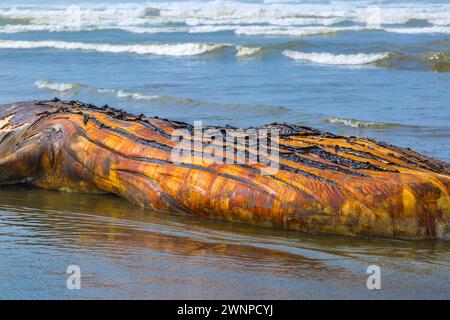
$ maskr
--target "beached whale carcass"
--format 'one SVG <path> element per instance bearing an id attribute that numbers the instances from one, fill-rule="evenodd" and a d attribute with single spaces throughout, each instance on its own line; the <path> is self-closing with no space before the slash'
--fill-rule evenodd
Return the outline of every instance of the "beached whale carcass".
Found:
<path id="1" fill-rule="evenodd" d="M 448 238 L 450 211 L 450 165 L 406 149 L 368 139 L 338 136 L 310 128 L 285 124 L 271 124 L 257 129 L 272 130 L 278 134 L 277 147 L 278 161 L 274 172 L 263 172 L 269 167 L 258 154 L 258 146 L 252 143 L 235 145 L 233 150 L 246 156 L 254 155 L 254 162 L 235 163 L 229 160 L 230 154 L 220 140 L 196 141 L 194 129 L 190 124 L 153 117 L 137 116 L 105 106 L 101 108 L 75 101 L 65 102 L 56 100 L 25 102 L 0 106 L 0 184 L 25 183 L 44 188 L 76 192 L 106 192 L 116 194 L 136 204 L 164 212 L 179 212 L 264 226 L 292 229 L 305 232 L 420 239 Z M 180 143 L 172 137 L 179 130 L 193 133 L 192 152 L 188 155 L 191 161 L 173 161 L 173 150 Z M 201 159 L 203 151 L 215 145 L 215 150 L 223 150 L 224 163 Z M 229 127 L 208 127 L 225 134 Z"/>

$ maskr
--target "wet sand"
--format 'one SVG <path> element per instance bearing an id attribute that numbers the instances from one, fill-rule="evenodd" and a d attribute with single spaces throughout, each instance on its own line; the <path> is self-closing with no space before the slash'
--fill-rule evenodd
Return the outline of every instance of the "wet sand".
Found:
<path id="1" fill-rule="evenodd" d="M 50 299 L 61 298 L 69 299 L 92 298 L 135 299 L 139 298 L 158 299 L 381 299 L 449 299 L 450 241 L 412 241 L 354 238 L 338 236 L 308 235 L 292 231 L 274 230 L 180 215 L 165 215 L 142 209 L 114 196 L 74 194 L 14 186 L 0 188 L 0 248 L 2 255 L 0 262 L 0 298 Z M 66 268 L 74 263 L 81 268 L 81 290 L 68 290 Z M 381 290 L 367 290 L 367 267 L 374 264 L 381 267 Z"/>

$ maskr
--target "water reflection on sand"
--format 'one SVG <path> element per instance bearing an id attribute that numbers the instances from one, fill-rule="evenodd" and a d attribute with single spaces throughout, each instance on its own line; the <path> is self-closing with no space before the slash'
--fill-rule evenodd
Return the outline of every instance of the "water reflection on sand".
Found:
<path id="1" fill-rule="evenodd" d="M 446 241 L 431 241 L 421 242 L 349 238 L 334 236 L 306 235 L 291 231 L 273 230 L 182 215 L 164 215 L 142 209 L 110 195 L 73 194 L 20 187 L 2 187 L 0 193 L 0 298 L 152 298 L 156 299 L 175 298 L 419 298 L 450 298 L 448 276 L 450 269 L 450 243 Z M 382 291 L 371 291 L 366 288 L 366 268 L 373 263 L 382 268 Z M 71 264 L 79 265 L 82 273 L 82 290 L 68 290 L 66 286 L 66 267 Z"/>

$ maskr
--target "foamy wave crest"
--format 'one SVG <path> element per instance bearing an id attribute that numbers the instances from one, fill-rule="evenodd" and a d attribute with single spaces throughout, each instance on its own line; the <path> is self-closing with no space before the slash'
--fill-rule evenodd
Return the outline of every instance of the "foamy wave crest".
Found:
<path id="1" fill-rule="evenodd" d="M 35 82 L 35 86 L 40 89 L 46 89 L 54 91 L 65 92 L 70 91 L 81 88 L 84 88 L 94 93 L 103 94 L 113 95 L 120 99 L 124 99 L 140 101 L 149 101 L 163 98 L 163 96 L 157 95 L 150 95 L 139 92 L 130 92 L 122 90 L 99 88 L 91 87 L 86 85 L 75 83 L 61 83 L 44 80 L 39 80 Z"/>
<path id="2" fill-rule="evenodd" d="M 186 32 L 193 33 L 210 33 L 226 31 L 232 31 L 236 30 L 237 26 L 229 25 L 201 25 L 199 26 L 189 27 Z"/>
<path id="3" fill-rule="evenodd" d="M 282 54 L 285 56 L 295 60 L 309 61 L 314 63 L 330 65 L 362 65 L 372 63 L 389 57 L 389 53 L 363 54 L 364 53 L 352 54 L 339 54 L 337 55 L 329 53 L 314 53 L 316 52 L 308 53 L 288 50 L 284 50 Z"/>
<path id="4" fill-rule="evenodd" d="M 248 47 L 240 45 L 235 47 L 237 51 L 236 54 L 237 57 L 250 56 L 258 53 L 261 52 L 262 48 L 260 47 Z"/>
<path id="5" fill-rule="evenodd" d="M 350 31 L 359 31 L 365 29 L 359 26 L 347 27 L 286 27 L 282 28 L 269 26 L 246 26 L 242 27 L 236 28 L 235 33 L 238 35 L 253 35 L 282 36 L 306 36 L 315 35 L 330 34 L 339 32 Z"/>
<path id="6" fill-rule="evenodd" d="M 73 90 L 79 87 L 80 85 L 76 83 L 60 83 L 47 81 L 43 80 L 40 80 L 35 82 L 35 86 L 40 89 L 49 89 L 55 91 L 63 92 L 66 91 Z"/>
<path id="7" fill-rule="evenodd" d="M 412 34 L 450 34 L 450 27 L 446 26 L 431 26 L 433 27 L 412 28 L 385 28 L 384 30 L 387 32 L 397 33 Z"/>
<path id="8" fill-rule="evenodd" d="M 239 112 L 249 112 L 275 114 L 279 114 L 287 112 L 289 109 L 282 106 L 256 105 L 238 104 L 231 104 L 215 102 L 208 102 L 184 97 L 180 97 L 162 94 L 151 94 L 135 91 L 126 91 L 122 89 L 103 88 L 95 87 L 83 84 L 73 83 L 60 83 L 43 80 L 40 80 L 35 83 L 38 88 L 56 91 L 60 91 L 66 95 L 76 95 L 88 92 L 92 94 L 95 94 L 111 96 L 121 100 L 129 100 L 138 101 L 142 103 L 152 103 L 183 106 L 208 109 L 215 108 L 219 109 L 220 108 L 232 110 Z"/>
<path id="9" fill-rule="evenodd" d="M 194 26 L 205 26 L 209 27 L 230 25 L 235 26 L 293 26 L 297 27 L 306 26 L 332 26 L 342 22 L 354 25 L 366 25 L 374 12 L 371 8 L 379 10 L 379 22 L 382 26 L 405 24 L 411 21 L 425 21 L 436 26 L 450 26 L 450 3 L 436 2 L 430 3 L 414 2 L 386 3 L 378 0 L 375 7 L 370 1 L 349 1 L 305 2 L 275 1 L 262 3 L 231 1 L 218 1 L 206 2 L 202 1 L 121 3 L 82 3 L 74 5 L 60 4 L 37 4 L 33 5 L 5 4 L 0 4 L 0 25 L 8 24 L 15 25 L 28 25 L 42 26 L 41 31 L 57 31 L 117 28 L 139 33 L 159 32 L 164 30 L 152 27 Z M 22 29 L 18 32 L 38 31 L 38 27 L 10 27 L 9 31 Z M 176 32 L 184 29 L 171 29 Z"/>
<path id="10" fill-rule="evenodd" d="M 15 25 L 7 24 L 9 25 L 1 26 L 0 29 L 0 33 L 6 33 L 10 34 L 15 33 L 38 32 L 52 32 L 73 31 L 78 31 L 78 29 L 65 27 L 66 26 L 60 26 L 38 25 Z"/>
<path id="11" fill-rule="evenodd" d="M 119 89 L 120 90 L 101 88 L 89 87 L 89 91 L 94 93 L 101 94 L 114 95 L 116 98 L 121 99 L 127 100 L 144 101 L 149 101 L 161 99 L 165 96 L 157 95 L 151 95 L 140 92 L 132 92 Z"/>
<path id="12" fill-rule="evenodd" d="M 170 56 L 191 56 L 204 54 L 216 50 L 225 46 L 220 44 L 192 43 L 170 44 L 146 44 L 124 45 L 118 45 L 95 43 L 56 41 L 24 41 L 0 40 L 0 49 L 22 49 L 45 48 L 51 48 L 63 50 L 80 50 L 115 53 L 127 53 L 159 55 Z"/>
<path id="13" fill-rule="evenodd" d="M 287 17 L 283 18 L 273 17 L 267 17 L 263 18 L 259 15 L 254 17 L 226 18 L 215 17 L 209 18 L 195 18 L 187 19 L 183 22 L 189 26 L 224 26 L 233 27 L 244 25 L 261 25 L 288 26 L 294 25 L 298 26 L 319 25 L 328 26 L 345 21 L 343 18 L 331 17 Z"/>
<path id="14" fill-rule="evenodd" d="M 81 28 L 77 26 L 51 25 L 38 25 L 30 24 L 26 25 L 18 24 L 9 24 L 4 26 L 0 26 L 0 33 L 12 34 L 16 33 L 37 32 L 72 32 L 87 31 L 110 30 L 119 30 L 131 33 L 142 34 L 174 33 L 177 32 L 190 32 L 190 29 L 186 27 L 147 27 L 131 26 L 127 27 L 119 26 L 109 26 L 85 27 Z"/>
<path id="15" fill-rule="evenodd" d="M 434 61 L 446 63 L 450 63 L 450 52 L 434 52 L 427 57 L 430 61 Z"/>
<path id="16" fill-rule="evenodd" d="M 328 118 L 324 121 L 331 123 L 341 124 L 350 127 L 354 128 L 371 127 L 378 127 L 393 126 L 397 126 L 398 124 L 387 123 L 381 122 L 374 122 L 359 120 L 354 119 L 338 118 Z"/>
<path id="17" fill-rule="evenodd" d="M 122 99 L 129 99 L 136 100 L 141 101 L 139 100 L 149 101 L 161 98 L 161 96 L 157 95 L 147 95 L 142 93 L 136 92 L 129 92 L 121 90 L 116 91 L 112 90 L 108 91 L 111 92 L 116 92 L 116 94 L 117 98 Z M 97 91 L 101 94 L 102 90 L 103 89 L 101 89 Z"/>
<path id="18" fill-rule="evenodd" d="M 132 26 L 130 27 L 118 27 L 114 28 L 117 29 L 128 32 L 132 33 L 143 34 L 150 34 L 167 33 L 184 32 L 188 32 L 189 30 L 188 28 L 184 27 L 140 27 Z"/>

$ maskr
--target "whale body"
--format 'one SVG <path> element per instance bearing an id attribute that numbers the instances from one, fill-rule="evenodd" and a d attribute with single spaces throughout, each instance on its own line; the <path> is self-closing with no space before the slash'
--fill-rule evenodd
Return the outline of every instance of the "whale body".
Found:
<path id="1" fill-rule="evenodd" d="M 258 156 L 260 142 L 233 145 L 232 156 L 238 153 L 246 157 L 253 155 L 253 161 L 234 162 L 222 140 L 195 141 L 192 137 L 193 151 L 179 161 L 173 161 L 173 151 L 181 142 L 173 137 L 176 132 L 194 133 L 195 129 L 191 124 L 154 117 L 138 116 L 106 106 L 100 107 L 76 101 L 65 102 L 56 99 L 49 101 L 22 102 L 0 106 L 0 185 L 24 183 L 43 188 L 72 192 L 113 193 L 134 203 L 161 212 L 177 212 L 268 227 L 292 229 L 303 232 L 413 239 L 448 239 L 450 216 L 450 165 L 410 150 L 367 138 L 345 137 L 302 126 L 277 123 L 253 129 L 268 132 L 277 132 L 277 143 L 272 152 L 277 154 L 277 165 L 272 168 Z M 223 163 L 202 157 L 212 147 L 217 152 L 224 150 L 219 156 Z M 234 127 L 207 127 L 221 134 Z M 264 172 L 267 168 L 276 170 Z"/>

